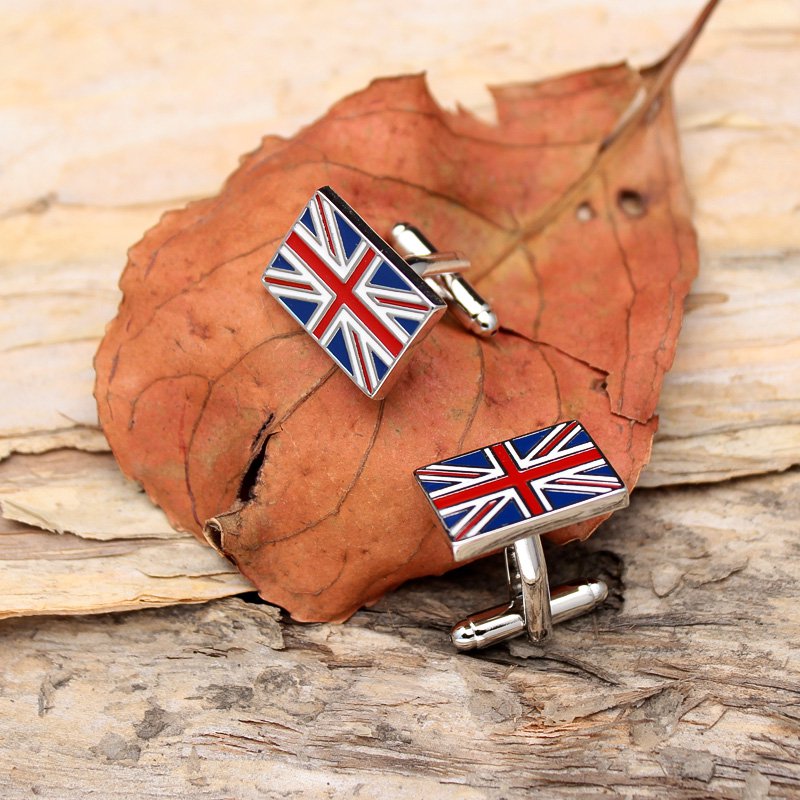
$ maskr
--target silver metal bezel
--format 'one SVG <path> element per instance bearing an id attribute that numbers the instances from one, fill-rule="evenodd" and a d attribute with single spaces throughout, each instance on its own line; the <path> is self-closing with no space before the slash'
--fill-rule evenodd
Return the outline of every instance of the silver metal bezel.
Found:
<path id="1" fill-rule="evenodd" d="M 456 562 L 464 562 L 496 551 L 528 536 L 538 535 L 624 508 L 629 504 L 629 493 L 622 479 L 611 464 L 586 428 L 578 420 L 578 423 L 597 448 L 601 456 L 622 486 L 605 494 L 585 499 L 562 509 L 547 512 L 531 519 L 521 521 L 489 534 L 485 534 L 461 541 L 453 541 L 447 534 L 447 527 L 444 519 L 423 487 L 417 472 L 430 466 L 426 465 L 414 470 L 414 476 L 421 488 L 429 505 L 441 525 Z M 443 460 L 480 451 L 529 434 L 525 433 L 508 439 L 448 457 Z"/>
<path id="2" fill-rule="evenodd" d="M 306 333 L 363 394 L 372 399 L 380 399 L 385 396 L 402 372 L 402 368 L 417 347 L 427 336 L 432 328 L 446 311 L 447 304 L 388 243 L 373 230 L 354 209 L 329 186 L 323 186 L 314 191 L 312 197 L 318 193 L 324 196 L 370 244 L 380 255 L 401 273 L 406 280 L 420 292 L 431 305 L 432 309 L 426 321 L 414 332 L 382 379 L 371 393 L 357 383 L 339 364 L 328 351 L 278 298 L 274 296 L 268 284 L 262 279 L 262 285 L 284 311 L 302 327 Z M 286 232 L 275 252 L 279 253 L 305 212 L 306 204 Z M 274 255 L 265 270 L 273 263 Z"/>

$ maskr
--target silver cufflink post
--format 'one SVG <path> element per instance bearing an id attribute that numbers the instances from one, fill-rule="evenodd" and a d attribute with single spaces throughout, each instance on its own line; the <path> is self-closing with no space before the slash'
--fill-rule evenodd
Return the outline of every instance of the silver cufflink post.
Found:
<path id="1" fill-rule="evenodd" d="M 391 244 L 447 304 L 449 309 L 464 327 L 475 335 L 486 337 L 494 335 L 499 326 L 497 317 L 490 306 L 467 280 L 458 273 L 470 267 L 470 262 L 457 252 L 439 253 L 421 231 L 408 223 L 397 223 L 391 230 Z"/>
<path id="2" fill-rule="evenodd" d="M 553 625 L 590 612 L 606 600 L 609 587 L 601 580 L 589 580 L 562 585 L 554 589 L 550 589 L 539 536 L 532 536 L 506 548 L 505 554 L 510 597 L 508 603 L 472 615 L 456 624 L 451 631 L 452 642 L 459 651 L 482 649 L 524 634 L 534 643 L 542 641 L 551 634 Z"/>
<path id="3" fill-rule="evenodd" d="M 507 604 L 472 615 L 455 625 L 451 634 L 454 645 L 461 651 L 481 649 L 526 633 L 531 642 L 540 642 L 550 635 L 554 624 L 588 612 L 604 601 L 609 590 L 601 580 L 585 581 L 550 589 L 540 534 L 622 508 L 629 502 L 626 486 L 581 424 L 574 419 L 431 464 L 415 471 L 415 476 L 444 529 L 456 561 L 467 560 L 505 547 L 510 598 Z"/>

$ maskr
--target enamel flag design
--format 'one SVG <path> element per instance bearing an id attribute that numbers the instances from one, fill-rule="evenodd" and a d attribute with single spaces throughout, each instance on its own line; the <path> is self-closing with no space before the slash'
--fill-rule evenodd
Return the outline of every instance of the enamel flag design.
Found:
<path id="1" fill-rule="evenodd" d="M 394 250 L 387 244 L 328 186 L 316 191 L 286 236 L 262 277 L 265 288 L 305 329 L 366 395 L 378 398 L 388 387 L 387 380 L 398 365 L 422 339 L 445 309 L 445 304 Z"/>
<path id="2" fill-rule="evenodd" d="M 414 474 L 445 529 L 457 562 L 489 552 L 523 537 L 548 531 L 611 511 L 627 504 L 628 494 L 623 482 L 580 423 L 569 421 L 498 443 L 418 469 Z"/>

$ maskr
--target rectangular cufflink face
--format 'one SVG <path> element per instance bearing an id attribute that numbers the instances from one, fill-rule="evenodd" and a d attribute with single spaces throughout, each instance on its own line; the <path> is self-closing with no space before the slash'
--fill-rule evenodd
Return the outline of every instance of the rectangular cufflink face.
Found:
<path id="1" fill-rule="evenodd" d="M 286 236 L 261 278 L 265 288 L 328 354 L 362 391 L 370 397 L 379 397 L 388 386 L 390 375 L 424 337 L 445 309 L 445 304 L 390 246 L 383 241 L 329 186 L 316 191 Z"/>
<path id="2" fill-rule="evenodd" d="M 438 462 L 416 470 L 415 476 L 444 528 L 456 561 L 463 561 L 490 552 L 533 534 L 540 534 L 626 506 L 628 502 L 628 492 L 623 482 L 580 423 L 568 421 Z"/>

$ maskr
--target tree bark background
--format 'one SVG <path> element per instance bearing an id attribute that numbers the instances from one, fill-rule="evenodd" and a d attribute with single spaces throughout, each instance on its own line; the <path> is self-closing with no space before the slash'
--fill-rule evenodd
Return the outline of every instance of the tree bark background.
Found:
<path id="1" fill-rule="evenodd" d="M 384 4 L 240 3 L 225 10 L 210 2 L 179 2 L 142 11 L 135 2 L 66 4 L 47 1 L 4 8 L 0 31 L 0 120 L 0 380 L 0 617 L 13 617 L 0 625 L 0 772 L 3 797 L 465 797 L 591 797 L 800 797 L 799 553 L 800 509 L 800 224 L 800 109 L 795 96 L 800 6 L 790 0 L 723 2 L 675 85 L 676 109 L 702 252 L 701 274 L 692 293 L 675 364 L 665 383 L 653 460 L 632 503 L 587 543 L 550 552 L 555 575 L 604 574 L 614 586 L 613 599 L 600 613 L 563 625 L 545 649 L 517 641 L 474 659 L 452 653 L 445 631 L 454 618 L 502 599 L 502 571 L 496 559 L 409 586 L 342 626 L 279 625 L 277 610 L 240 599 L 218 599 L 250 589 L 231 566 L 188 536 L 171 531 L 160 512 L 120 476 L 96 425 L 90 359 L 119 299 L 116 283 L 128 247 L 169 207 L 212 192 L 263 133 L 290 133 L 375 76 L 428 69 L 433 92 L 443 104 L 459 102 L 491 119 L 492 105 L 484 84 L 529 79 L 626 58 L 638 65 L 656 60 L 687 26 L 701 2 L 549 1 L 522 8 L 519 3 L 410 2 L 388 14 Z M 135 609 L 207 601 L 205 605 L 67 618 L 32 616 Z"/>

